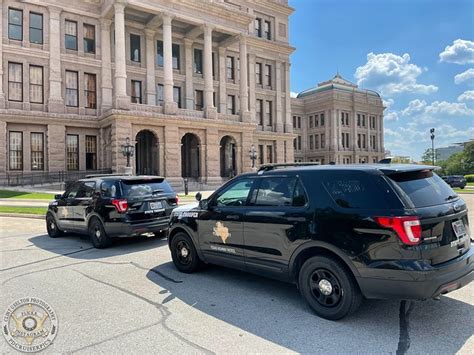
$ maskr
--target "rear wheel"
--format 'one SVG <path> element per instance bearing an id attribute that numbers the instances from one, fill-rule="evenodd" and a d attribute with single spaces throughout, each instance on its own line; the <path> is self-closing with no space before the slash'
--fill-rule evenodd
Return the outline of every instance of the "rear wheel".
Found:
<path id="1" fill-rule="evenodd" d="M 60 230 L 53 215 L 49 212 L 46 217 L 46 224 L 48 235 L 52 238 L 56 238 L 61 236 L 64 234 L 62 230 Z"/>
<path id="2" fill-rule="evenodd" d="M 202 262 L 199 257 L 196 250 L 194 244 L 189 236 L 185 233 L 179 231 L 173 238 L 170 245 L 171 253 L 174 264 L 179 271 L 186 273 L 192 273 L 198 270 L 202 266 Z"/>
<path id="3" fill-rule="evenodd" d="M 101 249 L 110 246 L 112 242 L 111 238 L 107 235 L 103 226 L 101 222 L 98 218 L 93 218 L 90 223 L 89 226 L 89 235 L 92 243 L 94 247 Z"/>
<path id="4" fill-rule="evenodd" d="M 307 260 L 303 265 L 300 271 L 298 280 L 301 292 L 306 301 L 317 315 L 323 318 L 331 320 L 338 320 L 356 311 L 360 305 L 362 300 L 362 296 L 358 287 L 353 277 L 344 265 L 338 260 L 329 257 L 321 256 L 316 256 Z"/>

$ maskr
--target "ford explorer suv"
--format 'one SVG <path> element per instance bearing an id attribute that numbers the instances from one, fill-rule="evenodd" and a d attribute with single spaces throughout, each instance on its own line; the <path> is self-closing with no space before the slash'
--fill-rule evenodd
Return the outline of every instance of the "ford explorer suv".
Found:
<path id="1" fill-rule="evenodd" d="M 163 177 L 153 176 L 97 176 L 83 179 L 69 185 L 64 194 L 55 196 L 55 200 L 49 204 L 46 219 L 46 225 L 49 236 L 53 238 L 59 237 L 65 232 L 74 232 L 89 235 L 92 243 L 96 248 L 104 248 L 110 245 L 114 237 L 132 237 L 145 234 L 164 235 L 169 226 L 170 212 L 179 204 L 177 195 Z"/>
<path id="2" fill-rule="evenodd" d="M 340 319 L 356 311 L 363 299 L 406 299 L 423 300 L 435 298 L 464 286 L 473 280 L 473 257 L 466 204 L 434 171 L 436 167 L 415 165 L 339 165 L 305 166 L 284 164 L 264 166 L 257 172 L 244 174 L 229 181 L 206 199 L 197 194 L 198 204 L 176 208 L 172 213 L 168 238 L 173 263 L 180 272 L 191 273 L 206 263 L 238 269 L 296 284 L 305 300 L 318 316 L 332 320 Z"/>
<path id="3" fill-rule="evenodd" d="M 464 189 L 467 184 L 467 180 L 461 175 L 451 175 L 447 176 L 444 176 L 442 177 L 445 182 L 453 188 L 459 188 Z"/>

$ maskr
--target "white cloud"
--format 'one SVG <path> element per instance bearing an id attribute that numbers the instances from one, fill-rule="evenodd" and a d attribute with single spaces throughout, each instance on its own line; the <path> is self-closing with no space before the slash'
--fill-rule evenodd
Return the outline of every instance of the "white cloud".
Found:
<path id="1" fill-rule="evenodd" d="M 456 39 L 453 44 L 445 47 L 444 51 L 439 54 L 440 61 L 445 62 L 459 64 L 463 64 L 474 63 L 474 42 L 468 40 Z"/>
<path id="2" fill-rule="evenodd" d="M 382 99 L 383 103 L 383 105 L 386 109 L 390 109 L 390 107 L 392 107 L 394 103 L 394 100 L 391 98 L 387 98 L 389 99 Z"/>
<path id="3" fill-rule="evenodd" d="M 410 101 L 407 107 L 401 111 L 403 116 L 412 116 L 416 115 L 420 119 L 424 119 L 426 123 L 427 121 L 433 122 L 428 118 L 436 118 L 436 116 L 467 116 L 474 115 L 474 110 L 470 108 L 464 103 L 455 103 L 444 101 L 435 101 L 429 104 L 424 100 L 415 99 L 415 100 Z"/>
<path id="4" fill-rule="evenodd" d="M 296 98 L 298 94 L 299 93 L 291 91 L 290 93 L 290 97 L 292 98 Z"/>
<path id="5" fill-rule="evenodd" d="M 385 114 L 384 115 L 384 120 L 387 121 L 397 121 L 399 120 L 399 116 L 397 112 L 395 111 L 391 111 Z"/>
<path id="6" fill-rule="evenodd" d="M 474 101 L 474 90 L 470 90 L 466 91 L 459 96 L 458 96 L 457 100 L 460 101 Z"/>
<path id="7" fill-rule="evenodd" d="M 469 84 L 474 84 L 474 68 L 471 68 L 459 74 L 455 75 L 454 80 L 455 84 L 459 84 L 458 85 L 463 83 L 466 82 Z"/>
<path id="8" fill-rule="evenodd" d="M 425 69 L 414 64 L 410 63 L 410 55 L 406 53 L 401 56 L 391 53 L 374 54 L 372 52 L 367 55 L 367 63 L 357 68 L 355 75 L 358 85 L 378 90 L 384 95 L 389 95 L 408 92 L 409 93 L 429 94 L 437 91 L 438 87 L 434 85 L 417 84 L 417 78 Z"/>

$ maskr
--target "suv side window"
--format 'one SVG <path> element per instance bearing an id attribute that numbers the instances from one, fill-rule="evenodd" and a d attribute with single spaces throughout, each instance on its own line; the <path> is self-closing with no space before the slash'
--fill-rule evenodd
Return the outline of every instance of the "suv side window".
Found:
<path id="1" fill-rule="evenodd" d="M 115 181 L 107 180 L 108 181 L 103 181 L 101 185 L 101 193 L 102 197 L 109 198 L 113 198 L 117 197 L 118 193 L 117 188 Z"/>
<path id="2" fill-rule="evenodd" d="M 86 181 L 88 182 L 82 182 L 79 190 L 76 196 L 76 198 L 90 198 L 92 197 L 95 190 L 95 182 L 91 181 Z"/>
<path id="3" fill-rule="evenodd" d="M 76 198 L 81 186 L 81 184 L 82 183 L 79 182 L 75 183 L 69 188 L 65 194 L 65 198 L 69 199 Z"/>
<path id="4" fill-rule="evenodd" d="M 301 207 L 305 205 L 307 201 L 303 186 L 297 177 L 269 177 L 267 178 L 262 178 L 256 196 L 254 206 L 269 206 L 280 207 L 284 206 L 288 207 L 292 206 L 295 207 Z"/>
<path id="5" fill-rule="evenodd" d="M 216 198 L 214 198 L 213 205 L 218 206 L 242 206 L 246 204 L 249 193 L 254 183 L 254 179 L 242 179 L 232 184 L 224 190 L 220 192 Z"/>

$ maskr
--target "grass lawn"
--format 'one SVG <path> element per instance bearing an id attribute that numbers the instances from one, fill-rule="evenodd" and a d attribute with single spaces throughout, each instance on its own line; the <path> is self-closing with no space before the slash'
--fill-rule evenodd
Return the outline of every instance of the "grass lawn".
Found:
<path id="1" fill-rule="evenodd" d="M 474 186 L 474 182 L 467 182 L 467 186 Z"/>
<path id="2" fill-rule="evenodd" d="M 46 215 L 47 208 L 45 207 L 36 207 L 10 206 L 0 206 L 0 213 L 20 213 L 29 214 Z"/>
<path id="3" fill-rule="evenodd" d="M 49 200 L 53 200 L 54 198 L 54 194 L 45 193 L 37 192 L 28 192 L 16 191 L 4 190 L 0 190 L 0 198 L 26 199 L 35 199 L 42 200 L 40 199 Z"/>
<path id="4" fill-rule="evenodd" d="M 465 189 L 467 188 L 463 189 L 456 188 L 452 190 L 456 191 L 455 192 L 459 194 L 459 193 L 464 194 L 474 194 L 474 190 L 470 189 Z"/>

